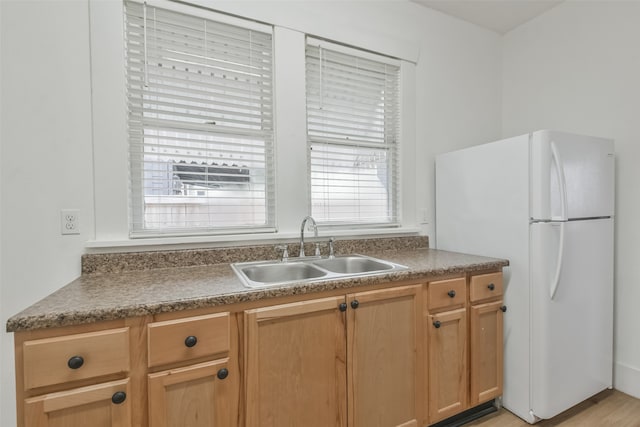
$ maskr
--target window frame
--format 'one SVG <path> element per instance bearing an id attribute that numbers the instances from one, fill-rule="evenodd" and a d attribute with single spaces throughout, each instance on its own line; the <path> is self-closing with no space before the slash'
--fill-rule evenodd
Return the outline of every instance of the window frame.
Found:
<path id="1" fill-rule="evenodd" d="M 274 30 L 273 26 L 221 14 L 198 7 L 163 1 L 152 1 L 124 0 L 123 6 L 125 53 L 125 66 L 129 70 L 130 63 L 127 56 L 127 3 L 131 3 L 134 7 L 141 4 L 146 20 L 147 8 L 158 8 L 175 15 L 172 19 L 180 20 L 185 14 L 188 19 L 202 20 L 253 34 L 257 32 L 270 38 L 269 54 L 271 59 L 269 68 L 270 80 L 268 84 L 270 101 L 265 114 L 270 120 L 270 127 L 258 132 L 247 129 L 238 129 L 237 133 L 233 127 L 219 127 L 208 135 L 219 135 L 213 138 L 254 138 L 264 137 L 263 151 L 264 155 L 264 222 L 245 225 L 221 225 L 211 222 L 208 226 L 188 227 L 167 227 L 147 228 L 145 214 L 148 196 L 146 193 L 143 172 L 147 161 L 143 158 L 136 158 L 136 150 L 144 150 L 146 134 L 140 137 L 141 141 L 136 143 L 135 136 L 131 136 L 132 123 L 137 119 L 142 123 L 144 113 L 132 118 L 130 94 L 131 82 L 129 76 L 125 77 L 126 87 L 128 143 L 129 151 L 129 238 L 136 238 L 178 236 L 197 236 L 257 233 L 276 233 L 276 190 L 275 176 L 276 172 L 275 153 L 275 89 Z M 177 123 L 177 130 L 183 127 L 185 135 L 196 133 L 203 133 L 202 125 Z M 204 169 L 204 177 L 215 179 L 220 170 L 212 163 Z M 196 193 L 217 193 L 221 191 L 204 189 Z M 230 172 L 224 174 L 229 182 L 236 179 Z M 213 141 L 219 146 L 230 146 L 234 144 Z M 145 75 L 147 57 L 146 45 L 144 47 Z M 171 174 L 179 176 L 181 181 L 185 171 L 179 174 L 174 170 Z M 203 200 L 212 200 L 214 206 L 216 197 L 207 197 Z M 197 203 L 198 197 L 184 197 Z M 147 30 L 144 29 L 144 43 L 147 43 Z M 192 171 L 186 171 L 186 174 L 197 175 Z M 147 129 L 144 124 L 137 124 L 144 129 Z M 205 46 L 206 44 L 206 23 L 205 25 Z M 187 65 L 193 67 L 199 64 Z M 147 155 L 146 150 L 141 155 Z M 250 195 L 253 190 L 247 190 Z M 211 207 L 205 207 L 208 212 Z"/>
<path id="2" fill-rule="evenodd" d="M 310 103 L 317 102 L 323 95 L 313 95 L 313 101 L 309 100 L 311 82 L 306 81 L 307 133 L 307 186 L 308 210 L 310 215 L 314 215 L 319 225 L 334 229 L 393 228 L 401 227 L 402 186 L 401 173 L 402 121 L 401 114 L 403 102 L 402 98 L 403 64 L 400 60 L 366 50 L 341 44 L 307 35 L 305 49 L 306 80 L 314 71 L 309 72 L 309 67 L 322 67 L 322 51 L 327 50 L 341 56 L 348 56 L 356 61 L 360 59 L 385 65 L 385 78 L 395 78 L 395 86 L 392 90 L 391 111 L 387 113 L 388 104 L 384 102 L 385 111 L 383 117 L 382 141 L 375 141 L 361 129 L 350 129 L 341 135 L 342 139 L 318 135 L 317 125 L 312 123 L 310 109 L 317 117 L 318 111 L 324 107 L 310 107 Z M 375 220 L 371 221 L 354 219 L 349 220 L 327 219 L 314 213 L 314 171 L 317 177 L 319 172 L 313 162 L 313 147 L 320 145 L 338 147 L 351 147 L 354 151 L 360 149 L 386 151 L 387 189 L 387 221 Z M 318 49 L 319 59 L 312 58 L 310 65 L 310 49 Z M 318 70 L 319 84 L 322 93 L 323 78 L 322 70 Z M 328 128 L 341 126 L 328 117 Z M 373 201 L 364 197 L 356 206 L 356 210 L 360 210 L 363 202 Z M 394 72 L 386 74 L 386 66 L 393 68 Z M 325 186 L 328 193 L 336 188 Z M 372 123 L 377 119 L 373 114 L 370 118 Z M 344 159 L 345 155 L 335 154 L 335 149 L 333 154 Z M 324 211 L 330 211 L 331 207 L 324 206 Z M 358 108 L 358 104 L 354 103 L 351 107 Z M 343 126 L 358 126 L 350 123 Z M 388 129 L 389 123 L 392 128 L 390 133 Z M 392 134 L 389 141 L 386 136 Z M 385 95 L 387 87 L 385 82 Z M 353 190 L 359 193 L 359 189 Z"/>

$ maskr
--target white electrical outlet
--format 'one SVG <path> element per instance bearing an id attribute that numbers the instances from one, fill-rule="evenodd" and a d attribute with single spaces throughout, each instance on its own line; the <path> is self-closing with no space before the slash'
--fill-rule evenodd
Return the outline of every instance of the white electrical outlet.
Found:
<path id="1" fill-rule="evenodd" d="M 66 209 L 61 211 L 61 234 L 65 235 L 76 234 L 80 234 L 79 217 L 79 210 L 75 209 Z"/>
<path id="2" fill-rule="evenodd" d="M 421 221 L 419 221 L 423 224 L 425 224 L 429 222 L 429 213 L 428 209 L 425 208 L 421 210 Z"/>

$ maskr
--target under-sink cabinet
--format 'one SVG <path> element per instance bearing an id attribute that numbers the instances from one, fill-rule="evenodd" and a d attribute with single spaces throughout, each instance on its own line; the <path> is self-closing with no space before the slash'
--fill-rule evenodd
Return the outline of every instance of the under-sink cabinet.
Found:
<path id="1" fill-rule="evenodd" d="M 402 282 L 338 289 L 203 308 L 62 327 L 15 332 L 16 384 L 18 427 L 271 427 L 425 427 L 502 395 L 502 321 L 504 314 L 502 273 L 495 269 Z"/>
<path id="2" fill-rule="evenodd" d="M 342 426 L 365 427 L 377 426 L 400 427 L 419 426 L 420 414 L 419 386 L 421 375 L 419 364 L 422 346 L 419 340 L 420 285 L 363 292 L 249 310 L 245 312 L 245 340 L 246 354 L 245 367 L 247 400 L 246 411 L 247 427 L 314 426 Z"/>

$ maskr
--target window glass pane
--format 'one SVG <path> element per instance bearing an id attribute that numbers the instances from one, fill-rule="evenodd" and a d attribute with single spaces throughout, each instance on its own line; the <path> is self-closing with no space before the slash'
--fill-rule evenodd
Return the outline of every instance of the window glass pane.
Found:
<path id="1" fill-rule="evenodd" d="M 312 215 L 319 221 L 343 223 L 351 222 L 370 223 L 387 223 L 393 220 L 390 207 L 388 165 L 388 150 L 384 149 L 326 144 L 314 144 L 311 153 L 311 163 Z"/>

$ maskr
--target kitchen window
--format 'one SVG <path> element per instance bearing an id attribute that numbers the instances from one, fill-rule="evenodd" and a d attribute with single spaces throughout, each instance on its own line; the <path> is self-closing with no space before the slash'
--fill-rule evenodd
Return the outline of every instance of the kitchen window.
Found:
<path id="1" fill-rule="evenodd" d="M 334 225 L 392 226 L 398 223 L 398 194 L 399 98 L 400 61 L 308 37 L 306 48 L 307 139 L 311 214 L 319 223 Z"/>
<path id="2" fill-rule="evenodd" d="M 271 27 L 247 21 L 246 27 L 209 19 L 210 11 L 195 9 L 194 15 L 127 0 L 125 7 L 126 68 L 130 175 L 130 236 L 135 237 L 166 235 L 250 233 L 275 230 L 273 90 L 273 44 Z"/>

